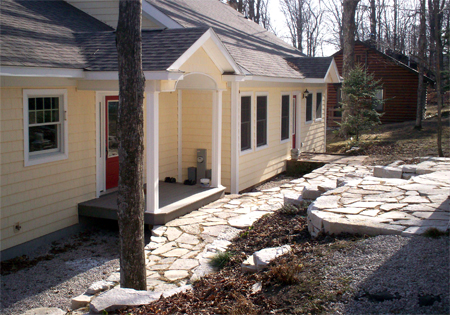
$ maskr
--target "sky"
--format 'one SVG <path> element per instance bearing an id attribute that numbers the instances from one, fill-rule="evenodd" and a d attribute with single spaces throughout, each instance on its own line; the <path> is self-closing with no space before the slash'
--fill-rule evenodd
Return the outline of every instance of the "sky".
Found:
<path id="1" fill-rule="evenodd" d="M 281 38 L 290 44 L 292 43 L 289 39 L 289 31 L 286 25 L 284 16 L 281 10 L 280 5 L 280 0 L 269 0 L 269 11 L 271 22 L 273 26 L 277 33 L 277 36 Z M 336 48 L 332 45 L 323 45 L 323 54 L 319 47 L 319 53 L 318 51 L 317 57 L 326 56 L 330 56 L 336 52 Z"/>

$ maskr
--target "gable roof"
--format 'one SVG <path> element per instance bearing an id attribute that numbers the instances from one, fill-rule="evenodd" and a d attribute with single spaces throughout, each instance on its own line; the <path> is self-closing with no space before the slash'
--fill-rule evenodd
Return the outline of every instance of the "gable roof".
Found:
<path id="1" fill-rule="evenodd" d="M 85 67 L 86 61 L 76 40 L 76 33 L 103 31 L 113 31 L 110 27 L 66 3 L 62 1 L 22 1 L 2 0 L 0 14 L 0 41 L 1 49 L 0 54 L 1 64 L 8 66 L 46 67 L 79 69 Z"/>
<path id="2" fill-rule="evenodd" d="M 331 63 L 334 57 L 288 57 L 286 59 L 290 66 L 298 71 L 306 78 L 319 78 L 321 79 L 325 77 L 327 73 Z"/>
<path id="3" fill-rule="evenodd" d="M 355 45 L 361 45 L 374 52 L 378 54 L 387 60 L 398 66 L 399 66 L 419 76 L 419 72 L 415 69 L 414 69 L 400 61 L 384 53 L 367 43 L 365 43 L 359 40 L 355 40 Z M 334 57 L 343 53 L 343 49 L 341 49 L 333 54 L 332 57 Z M 434 82 L 434 80 L 424 75 L 425 79 L 430 82 Z"/>
<path id="4" fill-rule="evenodd" d="M 188 29 L 157 30 L 149 31 L 142 31 L 142 59 L 144 71 L 161 71 L 167 69 L 209 29 L 206 28 L 192 28 Z M 93 34 L 79 34 L 77 36 L 83 49 L 83 53 L 87 60 L 86 70 L 97 71 L 118 71 L 118 59 L 114 32 L 98 32 Z"/>
<path id="5" fill-rule="evenodd" d="M 305 56 L 299 51 L 260 26 L 254 22 L 247 19 L 241 14 L 228 5 L 216 0 L 144 0 L 185 28 L 196 27 L 212 27 L 217 34 L 224 45 L 236 62 L 249 74 L 256 76 L 278 77 L 304 79 L 304 75 L 291 67 L 285 58 L 288 57 L 300 57 Z"/>

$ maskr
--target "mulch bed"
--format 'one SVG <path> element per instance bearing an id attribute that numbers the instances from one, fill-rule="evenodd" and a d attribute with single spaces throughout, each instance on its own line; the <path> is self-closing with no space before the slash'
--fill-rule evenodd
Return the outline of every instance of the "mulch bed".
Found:
<path id="1" fill-rule="evenodd" d="M 306 206 L 302 209 L 285 213 L 281 210 L 263 217 L 233 240 L 228 250 L 233 253 L 230 260 L 222 270 L 204 277 L 193 284 L 194 290 L 167 298 L 163 298 L 149 305 L 121 310 L 121 314 L 256 314 L 294 314 L 319 313 L 324 311 L 328 302 L 339 298 L 339 291 L 343 289 L 337 284 L 335 288 L 321 288 L 320 282 L 323 278 L 321 272 L 322 264 L 315 258 L 325 255 L 327 247 L 336 240 L 330 237 L 323 237 L 312 241 L 307 230 Z M 279 258 L 272 262 L 269 268 L 254 274 L 242 273 L 241 264 L 247 256 L 263 248 L 280 246 L 285 244 L 291 244 L 292 252 Z M 257 291 L 252 288 L 260 282 L 263 288 Z"/>

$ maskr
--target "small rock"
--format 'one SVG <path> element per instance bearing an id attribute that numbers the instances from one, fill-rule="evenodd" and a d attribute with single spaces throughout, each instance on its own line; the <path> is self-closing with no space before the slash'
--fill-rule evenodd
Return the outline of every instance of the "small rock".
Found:
<path id="1" fill-rule="evenodd" d="M 102 281 L 93 282 L 95 283 L 91 284 L 89 288 L 87 289 L 86 294 L 91 295 L 97 294 L 99 292 L 107 290 L 114 286 L 114 282 L 104 281 L 106 280 L 100 280 Z"/>
<path id="2" fill-rule="evenodd" d="M 252 294 L 255 294 L 261 291 L 262 289 L 262 283 L 260 282 L 255 283 L 252 287 Z"/>
<path id="3" fill-rule="evenodd" d="M 314 200 L 321 196 L 323 192 L 318 189 L 317 186 L 305 186 L 302 192 L 302 198 L 305 199 L 309 199 Z"/>
<path id="4" fill-rule="evenodd" d="M 80 295 L 71 299 L 71 308 L 74 310 L 79 308 L 84 307 L 89 304 L 94 297 L 93 295 L 89 295 L 83 294 L 81 295 Z"/>
<path id="5" fill-rule="evenodd" d="M 257 268 L 254 262 L 253 254 L 252 256 L 251 254 L 241 265 L 242 271 L 245 272 L 249 273 L 253 273 L 257 271 Z"/>
<path id="6" fill-rule="evenodd" d="M 284 246 L 263 249 L 254 253 L 253 255 L 253 259 L 256 266 L 257 270 L 260 270 L 267 266 L 272 260 L 289 252 L 293 249 L 288 245 L 282 245 Z"/>

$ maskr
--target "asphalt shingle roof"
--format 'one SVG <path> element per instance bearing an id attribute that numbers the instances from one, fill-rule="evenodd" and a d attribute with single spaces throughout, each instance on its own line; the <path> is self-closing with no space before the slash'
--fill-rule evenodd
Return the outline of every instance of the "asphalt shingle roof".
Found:
<path id="1" fill-rule="evenodd" d="M 295 58 L 286 58 L 286 59 L 290 66 L 300 72 L 304 77 L 309 78 L 324 78 L 328 70 L 333 59 L 333 57 L 297 57 Z"/>
<path id="2" fill-rule="evenodd" d="M 76 41 L 75 33 L 102 31 L 113 31 L 110 27 L 77 9 L 63 1 L 20 1 L 2 0 L 0 6 L 0 57 L 2 65 L 17 66 L 73 68 L 84 68 L 86 61 Z"/>
<path id="3" fill-rule="evenodd" d="M 143 71 L 158 71 L 167 69 L 190 47 L 209 29 L 206 28 L 192 28 L 188 29 L 174 29 L 147 31 L 142 31 L 142 41 Z M 112 32 L 102 32 L 104 33 L 85 34 L 81 34 L 77 36 L 83 49 L 83 53 L 87 59 L 88 65 L 85 70 L 100 71 L 118 71 L 117 52 L 115 42 L 115 34 Z"/>
<path id="4" fill-rule="evenodd" d="M 297 57 L 304 56 L 298 50 L 283 41 L 254 22 L 246 19 L 243 15 L 232 8 L 228 5 L 216 0 L 144 0 L 153 5 L 185 28 L 193 27 L 206 26 L 212 27 L 236 62 L 243 68 L 253 75 L 275 77 L 298 78 L 304 78 L 299 72 L 290 67 L 284 57 Z"/>

